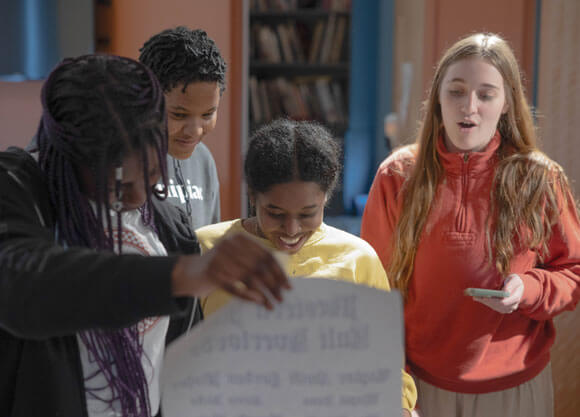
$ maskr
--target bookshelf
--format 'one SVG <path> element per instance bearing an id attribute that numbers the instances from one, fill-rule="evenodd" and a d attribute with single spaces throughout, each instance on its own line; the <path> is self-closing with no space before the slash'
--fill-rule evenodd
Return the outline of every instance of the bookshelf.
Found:
<path id="1" fill-rule="evenodd" d="M 250 2 L 249 93 L 249 125 L 253 129 L 277 117 L 284 116 L 299 120 L 317 120 L 329 127 L 338 136 L 343 136 L 348 124 L 349 51 L 350 11 L 349 2 L 344 0 L 254 0 Z"/>
<path id="2" fill-rule="evenodd" d="M 346 0 L 251 0 L 249 4 L 248 97 L 248 124 L 250 132 L 277 117 L 287 117 L 298 120 L 316 120 L 328 127 L 342 144 L 349 125 L 350 41 L 351 20 L 350 1 Z M 340 184 L 326 208 L 326 215 L 338 215 L 343 213 L 342 190 Z"/>

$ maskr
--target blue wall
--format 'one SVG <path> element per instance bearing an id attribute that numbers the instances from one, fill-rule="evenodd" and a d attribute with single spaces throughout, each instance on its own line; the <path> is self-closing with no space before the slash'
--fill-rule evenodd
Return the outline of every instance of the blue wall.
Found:
<path id="1" fill-rule="evenodd" d="M 57 0 L 8 0 L 0 2 L 0 14 L 2 18 L 0 33 L 0 50 L 2 50 L 2 59 L 0 63 L 0 77 L 13 80 L 28 79 L 43 79 L 59 60 L 60 55 L 58 33 L 58 7 Z"/>
<path id="2" fill-rule="evenodd" d="M 344 150 L 345 154 L 343 188 L 343 201 L 346 213 L 354 214 L 354 199 L 358 195 L 367 193 L 378 164 L 391 151 L 385 144 L 383 136 L 383 117 L 390 111 L 392 90 L 391 86 L 393 51 L 394 9 L 394 0 L 361 0 L 352 2 L 351 33 L 351 64 L 349 112 L 350 116 L 349 128 L 345 136 Z"/>

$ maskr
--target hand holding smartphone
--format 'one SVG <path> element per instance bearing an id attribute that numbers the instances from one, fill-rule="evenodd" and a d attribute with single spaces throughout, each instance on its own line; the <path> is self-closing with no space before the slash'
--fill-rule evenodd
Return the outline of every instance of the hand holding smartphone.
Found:
<path id="1" fill-rule="evenodd" d="M 509 296 L 509 292 L 505 291 L 498 290 L 494 290 L 479 288 L 468 288 L 464 290 L 464 294 L 470 296 L 474 297 L 495 298 L 505 298 Z"/>

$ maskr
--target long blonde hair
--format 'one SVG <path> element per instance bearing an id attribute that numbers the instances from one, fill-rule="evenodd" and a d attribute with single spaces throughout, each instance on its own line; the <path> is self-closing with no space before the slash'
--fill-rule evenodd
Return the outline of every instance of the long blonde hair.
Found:
<path id="1" fill-rule="evenodd" d="M 439 94 L 442 81 L 450 65 L 463 59 L 482 58 L 495 67 L 502 75 L 508 111 L 499 118 L 498 129 L 501 135 L 501 142 L 498 152 L 499 160 L 490 197 L 492 202 L 486 230 L 489 262 L 495 261 L 495 269 L 504 276 L 509 272 L 511 260 L 514 254 L 514 242 L 529 248 L 537 249 L 540 259 L 547 253 L 546 243 L 550 236 L 553 225 L 558 221 L 558 209 L 556 195 L 570 188 L 560 167 L 539 151 L 536 144 L 536 134 L 531 111 L 526 99 L 516 58 L 507 42 L 495 34 L 481 33 L 463 38 L 448 49 L 438 64 L 427 100 L 424 104 L 425 113 L 416 142 L 418 149 L 415 165 L 403 184 L 403 209 L 397 225 L 393 243 L 393 252 L 387 271 L 393 285 L 406 296 L 409 280 L 412 275 L 417 248 L 438 186 L 443 176 L 443 170 L 436 148 L 437 141 L 443 129 Z"/>

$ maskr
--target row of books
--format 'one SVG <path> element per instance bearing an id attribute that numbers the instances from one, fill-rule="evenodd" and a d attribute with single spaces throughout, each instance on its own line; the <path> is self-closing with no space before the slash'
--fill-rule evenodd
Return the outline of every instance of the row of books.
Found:
<path id="1" fill-rule="evenodd" d="M 320 9 L 332 11 L 346 11 L 350 10 L 351 2 L 350 0 L 251 0 L 250 5 L 250 10 L 256 12 L 287 11 L 302 9 Z"/>
<path id="2" fill-rule="evenodd" d="M 310 25 L 293 22 L 281 23 L 274 25 L 268 25 L 260 23 L 253 23 L 251 30 L 251 52 L 253 58 L 264 62 L 281 63 L 337 63 L 341 61 L 346 50 L 345 43 L 347 38 L 348 22 L 347 17 L 332 14 L 326 19 L 321 19 Z"/>
<path id="3" fill-rule="evenodd" d="M 256 125 L 267 122 L 277 117 L 283 116 L 298 120 L 318 120 L 329 125 L 346 125 L 348 118 L 345 98 L 344 85 L 328 77 L 318 77 L 298 78 L 291 80 L 281 77 L 270 79 L 260 79 L 251 75 L 249 84 L 250 98 L 250 114 L 252 123 Z"/>

